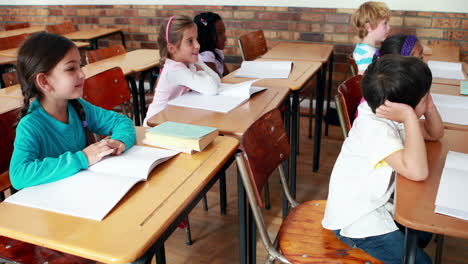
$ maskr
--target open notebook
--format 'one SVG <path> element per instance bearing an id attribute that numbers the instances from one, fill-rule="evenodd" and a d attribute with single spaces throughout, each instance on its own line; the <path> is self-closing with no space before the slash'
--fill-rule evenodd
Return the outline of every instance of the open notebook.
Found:
<path id="1" fill-rule="evenodd" d="M 239 70 L 235 73 L 235 77 L 258 78 L 288 78 L 291 71 L 292 65 L 292 61 L 243 61 Z"/>
<path id="2" fill-rule="evenodd" d="M 435 203 L 435 212 L 463 219 L 468 221 L 468 154 L 461 153 L 457 152 L 449 151 L 447 155 L 444 168 L 442 173 Z"/>
<path id="3" fill-rule="evenodd" d="M 195 91 L 188 92 L 168 102 L 169 105 L 180 106 L 184 107 L 201 109 L 225 113 L 229 112 L 249 99 L 251 95 L 266 89 L 267 88 L 252 86 L 252 85 L 256 80 L 252 80 L 234 84 L 225 83 L 221 83 L 217 95 L 204 95 Z"/>
<path id="4" fill-rule="evenodd" d="M 118 156 L 110 156 L 95 164 L 86 170 L 83 170 L 72 176 L 58 181 L 26 188 L 7 198 L 5 201 L 16 204 L 55 212 L 80 217 L 101 221 L 108 213 L 135 184 L 140 181 L 146 181 L 149 174 L 154 167 L 177 154 L 179 152 L 142 146 L 135 146 Z"/>
<path id="5" fill-rule="evenodd" d="M 432 98 L 441 116 L 443 122 L 454 123 L 452 124 L 468 125 L 468 97 L 463 96 L 459 96 L 436 94 L 431 93 Z"/>
<path id="6" fill-rule="evenodd" d="M 450 79 L 463 80 L 466 78 L 465 77 L 462 70 L 462 64 L 460 63 L 449 62 L 437 61 L 428 61 L 428 65 L 432 73 L 432 77 L 435 78 L 441 78 Z"/>

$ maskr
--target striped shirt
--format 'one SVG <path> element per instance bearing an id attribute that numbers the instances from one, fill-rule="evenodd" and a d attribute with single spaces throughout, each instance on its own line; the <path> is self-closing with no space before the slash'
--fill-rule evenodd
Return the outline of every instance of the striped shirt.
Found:
<path id="1" fill-rule="evenodd" d="M 363 73 L 372 62 L 373 58 L 374 55 L 377 50 L 377 48 L 367 44 L 360 43 L 356 45 L 356 46 L 353 53 L 353 57 L 358 67 L 358 72 L 362 72 Z"/>

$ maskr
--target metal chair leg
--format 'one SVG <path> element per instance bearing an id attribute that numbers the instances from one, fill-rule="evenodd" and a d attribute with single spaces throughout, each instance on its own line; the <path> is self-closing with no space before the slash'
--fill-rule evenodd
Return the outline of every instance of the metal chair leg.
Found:
<path id="1" fill-rule="evenodd" d="M 190 228 L 189 217 L 187 216 L 185 220 L 186 221 L 186 225 L 185 229 L 186 233 L 186 245 L 192 245 L 193 243 L 191 236 L 191 232 Z"/>

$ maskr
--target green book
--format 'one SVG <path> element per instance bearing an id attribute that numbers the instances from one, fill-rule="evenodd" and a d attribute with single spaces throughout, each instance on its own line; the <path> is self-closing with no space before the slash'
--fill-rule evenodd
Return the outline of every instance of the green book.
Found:
<path id="1" fill-rule="evenodd" d="M 460 94 L 463 95 L 468 95 L 468 81 L 461 81 L 460 84 Z"/>
<path id="2" fill-rule="evenodd" d="M 196 151 L 201 151 L 218 136 L 219 133 L 217 128 L 173 122 L 166 122 L 147 130 L 143 143 L 155 146 L 189 153 Z"/>

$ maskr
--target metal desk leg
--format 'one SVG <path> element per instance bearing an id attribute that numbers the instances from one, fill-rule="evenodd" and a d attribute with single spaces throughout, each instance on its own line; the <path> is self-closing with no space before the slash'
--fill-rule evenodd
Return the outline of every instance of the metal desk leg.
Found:
<path id="1" fill-rule="evenodd" d="M 162 246 L 158 248 L 155 254 L 156 259 L 156 263 L 159 264 L 164 264 L 166 263 L 165 252 L 164 244 L 162 244 Z"/>
<path id="2" fill-rule="evenodd" d="M 296 174 L 297 156 L 297 152 L 299 141 L 298 133 L 299 115 L 299 96 L 300 90 L 295 90 L 297 91 L 293 91 L 292 105 L 291 116 L 292 129 L 291 134 L 291 150 L 290 154 L 291 164 L 290 176 L 289 181 L 291 194 L 294 199 L 296 195 Z"/>
<path id="3" fill-rule="evenodd" d="M 247 241 L 248 243 L 247 236 L 247 231 L 246 224 L 247 226 L 246 211 L 246 195 L 245 191 L 240 174 L 239 170 L 237 171 L 238 193 L 238 211 L 239 233 L 239 244 L 240 264 L 247 264 Z"/>
<path id="4" fill-rule="evenodd" d="M 255 264 L 256 262 L 256 225 L 253 214 L 252 210 L 249 203 L 248 209 L 249 207 L 248 214 L 248 229 L 249 243 L 248 241 L 249 247 L 249 264 Z"/>
<path id="5" fill-rule="evenodd" d="M 313 156 L 313 171 L 315 172 L 319 169 L 320 151 L 321 134 L 323 114 L 324 93 L 325 83 L 326 67 L 324 63 L 321 69 L 317 73 L 317 88 L 316 105 L 315 124 L 315 128 Z"/>
<path id="6" fill-rule="evenodd" d="M 226 175 L 225 170 L 223 170 L 219 172 L 220 174 L 219 179 L 220 197 L 220 211 L 222 215 L 226 215 L 227 200 L 226 193 Z"/>
<path id="7" fill-rule="evenodd" d="M 141 119 L 142 123 L 143 122 L 146 116 L 146 108 L 144 84 L 146 77 L 147 73 L 148 73 L 152 72 L 149 70 L 147 70 L 140 73 L 139 84 L 139 91 L 138 89 L 140 107 Z"/>
<path id="8" fill-rule="evenodd" d="M 434 263 L 437 264 L 441 264 L 442 262 L 443 249 L 444 239 L 444 235 L 438 234 L 436 236 L 436 243 L 437 241 L 436 250 L 435 259 Z"/>
<path id="9" fill-rule="evenodd" d="M 126 78 L 128 82 L 130 85 L 132 95 L 134 112 L 134 121 L 136 126 L 140 126 L 140 115 L 139 111 L 138 94 L 137 85 L 135 79 L 131 76 L 126 76 Z"/>
<path id="10" fill-rule="evenodd" d="M 332 50 L 328 63 L 329 70 L 327 96 L 327 117 L 329 117 L 331 98 L 332 86 L 332 82 L 333 64 L 334 54 Z M 328 136 L 329 122 L 329 118 L 326 118 L 325 120 L 326 124 L 325 129 L 325 136 Z"/>
<path id="11" fill-rule="evenodd" d="M 291 126 L 290 117 L 291 119 L 290 112 L 291 105 L 290 101 L 290 97 L 288 96 L 285 100 L 285 110 L 283 114 L 284 116 L 284 126 L 288 137 L 291 144 Z M 283 219 L 286 217 L 289 211 L 289 203 L 286 197 L 283 194 L 283 198 L 282 215 Z M 283 162 L 283 165 L 286 179 L 288 182 L 289 178 L 289 158 Z"/>
<path id="12" fill-rule="evenodd" d="M 123 31 L 119 31 L 118 33 L 120 34 L 122 44 L 124 47 L 125 48 L 126 48 L 125 39 Z"/>
<path id="13" fill-rule="evenodd" d="M 404 251 L 403 263 L 406 264 L 413 264 L 415 263 L 417 247 L 417 234 L 415 230 L 406 227 Z"/>

